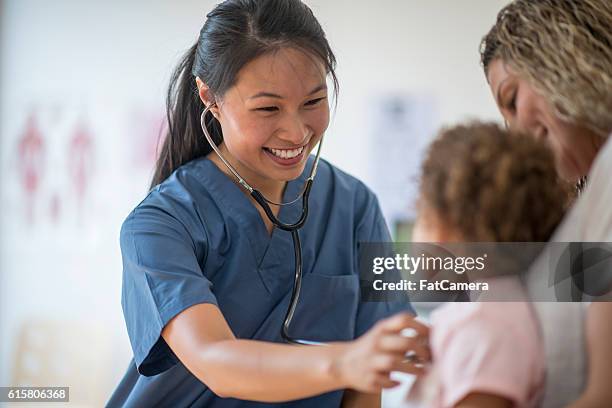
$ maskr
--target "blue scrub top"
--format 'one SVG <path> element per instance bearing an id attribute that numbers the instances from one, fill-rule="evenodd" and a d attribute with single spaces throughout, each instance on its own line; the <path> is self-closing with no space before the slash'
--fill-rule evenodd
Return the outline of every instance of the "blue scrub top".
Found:
<path id="1" fill-rule="evenodd" d="M 183 165 L 147 195 L 123 223 L 120 236 L 123 266 L 122 307 L 134 356 L 123 378 L 107 404 L 111 407 L 151 407 L 155 406 L 188 407 L 252 407 L 275 406 L 300 407 L 340 407 L 343 390 L 281 404 L 260 403 L 219 397 L 187 370 L 174 354 L 161 336 L 162 328 L 175 316 L 194 304 L 209 303 L 217 305 L 237 338 L 281 342 L 280 329 L 289 303 L 294 274 L 294 251 L 290 232 L 275 229 L 270 236 L 258 211 L 243 191 L 207 158 L 200 158 Z M 375 195 L 361 182 L 321 159 L 310 196 L 309 218 L 299 233 L 303 250 L 303 282 L 299 301 L 290 330 L 292 337 L 320 341 L 338 341 L 354 339 L 365 332 L 378 320 L 400 311 L 412 311 L 409 302 L 360 302 L 357 250 L 358 242 L 391 240 Z M 288 182 L 284 194 L 284 202 L 293 199 L 300 191 L 313 163 L 312 155 L 304 172 L 298 179 Z M 279 219 L 293 223 L 301 215 L 300 201 L 280 208 Z"/>

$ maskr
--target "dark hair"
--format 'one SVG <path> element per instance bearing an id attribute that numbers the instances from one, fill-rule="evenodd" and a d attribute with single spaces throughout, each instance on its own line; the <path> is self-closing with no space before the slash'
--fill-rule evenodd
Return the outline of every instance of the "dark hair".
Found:
<path id="1" fill-rule="evenodd" d="M 506 131 L 494 123 L 474 123 L 443 130 L 430 147 L 422 167 L 419 205 L 470 241 L 493 242 L 539 242 L 548 241 L 564 214 L 571 201 L 571 190 L 557 175 L 552 151 L 531 137 Z"/>
<path id="2" fill-rule="evenodd" d="M 205 107 L 200 99 L 195 81 L 196 76 L 206 83 L 214 96 L 219 98 L 235 83 L 238 72 L 248 62 L 264 54 L 278 50 L 283 47 L 294 47 L 322 60 L 333 81 L 335 96 L 338 91 L 338 82 L 335 73 L 336 60 L 322 28 L 310 9 L 299 0 L 227 0 L 217 6 L 208 14 L 197 41 L 184 56 L 172 75 L 167 96 L 166 108 L 168 128 L 156 165 L 151 188 L 165 180 L 175 169 L 196 158 L 204 156 L 212 151 L 204 137 L 200 122 L 200 116 Z M 209 112 L 206 118 L 206 126 L 216 144 L 221 143 L 223 137 L 219 124 Z"/>

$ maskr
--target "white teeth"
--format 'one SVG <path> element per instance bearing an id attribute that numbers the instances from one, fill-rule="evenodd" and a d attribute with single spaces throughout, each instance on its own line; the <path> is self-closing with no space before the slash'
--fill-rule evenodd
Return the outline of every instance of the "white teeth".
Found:
<path id="1" fill-rule="evenodd" d="M 267 149 L 275 155 L 276 156 L 285 159 L 290 159 L 296 157 L 301 154 L 304 149 L 304 147 L 299 147 L 301 148 L 290 150 L 271 149 Z"/>

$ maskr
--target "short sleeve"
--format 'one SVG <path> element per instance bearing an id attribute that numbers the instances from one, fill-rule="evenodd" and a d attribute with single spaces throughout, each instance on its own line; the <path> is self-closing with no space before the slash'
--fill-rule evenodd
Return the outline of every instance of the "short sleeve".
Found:
<path id="1" fill-rule="evenodd" d="M 135 362 L 139 373 L 146 376 L 156 375 L 172 367 L 179 361 L 161 336 L 162 330 L 169 321 L 182 311 L 196 304 L 203 303 L 217 304 L 210 281 L 203 275 L 198 259 L 205 257 L 206 241 L 200 237 L 195 241 L 189 230 L 196 229 L 196 225 L 176 216 L 166 201 L 156 199 L 150 195 L 128 217 L 122 225 L 120 239 L 123 267 L 122 307 Z"/>
<path id="2" fill-rule="evenodd" d="M 363 206 L 355 206 L 361 209 L 356 231 L 356 240 L 357 244 L 364 242 L 392 242 L 391 237 L 377 199 L 375 195 L 363 185 L 365 198 Z M 406 312 L 415 314 L 407 295 L 403 296 L 394 296 L 392 301 L 360 301 L 359 308 L 357 314 L 355 337 L 359 337 L 366 332 L 378 321 L 400 312 Z"/>
<path id="3" fill-rule="evenodd" d="M 433 320 L 432 343 L 433 356 L 442 387 L 442 406 L 454 406 L 471 393 L 476 392 L 491 394 L 510 400 L 517 406 L 522 406 L 528 402 L 534 389 L 534 363 L 540 356 L 535 355 L 528 334 L 519 335 L 502 323 L 505 319 L 496 320 L 489 316 L 482 315 L 475 318 L 464 320 L 460 326 L 450 329 Z"/>

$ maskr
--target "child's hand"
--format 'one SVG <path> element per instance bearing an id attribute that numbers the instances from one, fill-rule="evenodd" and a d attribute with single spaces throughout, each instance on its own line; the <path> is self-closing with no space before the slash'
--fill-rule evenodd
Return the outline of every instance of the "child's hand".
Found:
<path id="1" fill-rule="evenodd" d="M 390 379 L 391 371 L 397 371 L 419 375 L 423 373 L 423 368 L 412 361 L 416 359 L 408 359 L 406 355 L 410 352 L 418 361 L 425 362 L 431 360 L 428 344 L 428 338 L 429 328 L 416 320 L 410 313 L 400 313 L 379 322 L 361 337 L 352 342 L 348 343 L 338 361 L 338 371 L 347 388 L 352 388 L 364 392 L 379 392 L 384 388 L 394 387 L 400 383 Z M 400 333 L 405 329 L 412 329 L 416 335 L 408 338 Z"/>

